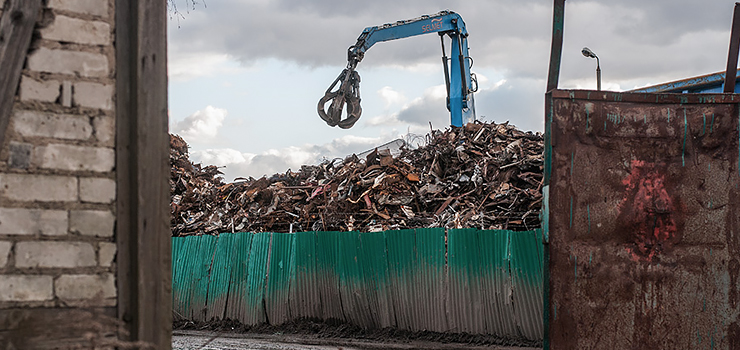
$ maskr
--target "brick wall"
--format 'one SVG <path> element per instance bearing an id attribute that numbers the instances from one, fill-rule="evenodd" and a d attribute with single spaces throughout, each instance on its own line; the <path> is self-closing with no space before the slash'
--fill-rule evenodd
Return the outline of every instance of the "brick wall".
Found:
<path id="1" fill-rule="evenodd" d="M 116 277 L 115 210 L 116 189 L 115 174 L 115 120 L 114 107 L 115 89 L 114 0 L 48 0 L 38 23 L 22 75 L 5 140 L 0 151 L 0 311 L 22 308 L 64 309 L 99 308 L 115 315 L 117 301 Z"/>

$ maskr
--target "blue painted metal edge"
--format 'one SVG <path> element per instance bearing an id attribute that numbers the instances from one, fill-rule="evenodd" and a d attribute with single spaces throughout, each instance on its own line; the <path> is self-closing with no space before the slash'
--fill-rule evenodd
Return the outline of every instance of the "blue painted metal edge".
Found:
<path id="1" fill-rule="evenodd" d="M 722 92 L 725 76 L 725 71 L 713 73 L 669 82 L 626 91 L 629 92 L 633 92 L 654 93 L 658 92 L 681 93 Z M 740 81 L 738 81 L 735 86 L 735 91 L 736 93 L 740 92 Z M 736 76 L 740 79 L 740 71 Z"/>

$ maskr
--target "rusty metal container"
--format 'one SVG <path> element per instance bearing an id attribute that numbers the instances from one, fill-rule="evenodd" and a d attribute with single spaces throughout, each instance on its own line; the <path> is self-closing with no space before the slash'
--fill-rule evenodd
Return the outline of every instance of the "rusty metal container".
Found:
<path id="1" fill-rule="evenodd" d="M 739 127 L 740 94 L 662 94 L 591 91 L 551 90 L 547 95 L 546 128 L 546 202 L 543 214 L 546 246 L 545 349 L 740 349 L 740 211 Z"/>

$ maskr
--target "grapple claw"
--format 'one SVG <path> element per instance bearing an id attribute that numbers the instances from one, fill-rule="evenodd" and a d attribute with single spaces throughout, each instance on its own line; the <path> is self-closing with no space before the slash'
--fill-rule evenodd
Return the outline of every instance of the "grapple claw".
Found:
<path id="1" fill-rule="evenodd" d="M 338 126 L 344 129 L 351 128 L 359 118 L 361 114 L 359 86 L 360 78 L 359 74 L 352 68 L 345 68 L 330 86 L 323 97 L 319 101 L 317 108 L 319 116 L 330 126 Z M 347 117 L 342 120 L 342 116 L 345 105 L 347 110 Z M 336 90 L 332 91 L 338 82 L 339 86 Z M 327 104 L 329 105 L 327 110 Z"/>

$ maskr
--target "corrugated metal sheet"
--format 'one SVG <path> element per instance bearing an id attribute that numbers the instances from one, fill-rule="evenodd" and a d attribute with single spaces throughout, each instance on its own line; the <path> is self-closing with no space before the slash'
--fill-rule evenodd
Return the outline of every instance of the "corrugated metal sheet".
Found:
<path id="1" fill-rule="evenodd" d="M 388 255 L 388 274 L 390 283 L 389 290 L 389 294 L 395 317 L 395 327 L 402 329 L 414 329 L 414 323 L 418 320 L 413 316 L 414 304 L 416 298 L 413 281 L 415 269 L 414 263 L 415 261 L 415 240 L 416 235 L 414 230 L 386 231 L 386 243 Z"/>
<path id="2" fill-rule="evenodd" d="M 244 307 L 246 311 L 244 315 L 245 318 L 243 322 L 248 325 L 255 325 L 265 323 L 267 320 L 265 306 L 265 295 L 266 279 L 268 271 L 272 233 L 253 233 L 252 241 L 247 269 L 246 284 L 246 295 Z"/>
<path id="3" fill-rule="evenodd" d="M 204 321 L 206 317 L 207 296 L 209 275 L 216 240 L 216 236 L 196 236 L 181 239 L 183 240 L 175 244 L 179 246 L 179 254 L 186 253 L 173 259 L 173 297 L 175 301 L 173 308 L 179 316 L 189 320 Z"/>
<path id="4" fill-rule="evenodd" d="M 286 233 L 271 233 L 271 245 L 269 261 L 269 269 L 266 275 L 266 287 L 264 296 L 268 324 L 281 324 L 290 320 L 289 302 L 291 273 L 296 271 L 292 268 L 294 257 L 294 235 Z"/>
<path id="5" fill-rule="evenodd" d="M 445 332 L 449 329 L 448 325 L 445 300 L 447 299 L 446 290 L 446 284 L 445 257 L 446 253 L 445 242 L 446 234 L 444 228 L 431 228 L 429 229 L 415 229 L 415 258 L 413 274 L 414 278 L 413 286 L 415 290 L 415 296 L 411 301 L 411 306 L 418 310 L 416 320 L 413 326 L 413 330 L 422 331 L 426 330 L 440 332 Z"/>
<path id="6" fill-rule="evenodd" d="M 356 232 L 341 232 L 339 235 L 339 262 L 338 266 L 341 303 L 347 321 L 353 324 L 366 328 L 373 327 L 373 322 L 368 302 L 368 298 L 364 290 L 363 262 L 358 258 L 360 253 L 360 233 Z"/>
<path id="7" fill-rule="evenodd" d="M 389 294 L 388 267 L 388 263 L 386 251 L 386 245 L 385 232 L 368 232 L 359 235 L 360 243 L 360 249 L 358 253 L 358 258 L 362 263 L 363 285 L 363 292 L 367 299 L 371 328 L 384 328 L 393 326 L 392 317 L 393 319 L 391 300 Z"/>
<path id="8" fill-rule="evenodd" d="M 367 328 L 393 327 L 415 331 L 461 332 L 494 335 L 504 338 L 523 338 L 537 340 L 543 328 L 535 320 L 542 312 L 541 294 L 542 272 L 542 249 L 535 232 L 452 230 L 437 228 L 369 233 L 346 232 L 258 233 L 223 234 L 218 239 L 212 236 L 173 238 L 173 308 L 185 318 L 199 320 L 226 317 L 251 326 L 265 322 L 277 324 L 303 317 L 346 321 Z"/>
<path id="9" fill-rule="evenodd" d="M 228 293 L 231 281 L 232 259 L 234 248 L 234 242 L 235 234 L 225 233 L 218 236 L 210 274 L 206 306 L 207 304 L 206 320 L 217 319 L 224 319 L 226 306 L 228 298 Z"/>
<path id="10" fill-rule="evenodd" d="M 486 334 L 486 326 L 483 314 L 483 304 L 480 279 L 481 275 L 480 252 L 480 231 L 476 229 L 450 229 L 448 233 L 448 247 L 449 251 L 448 260 L 449 288 L 450 295 L 448 320 L 452 331 L 476 334 Z"/>
<path id="11" fill-rule="evenodd" d="M 246 324 L 248 319 L 247 315 L 254 311 L 248 307 L 248 292 L 250 288 L 247 285 L 248 268 L 253 234 L 249 233 L 238 233 L 233 236 L 233 246 L 231 264 L 231 280 L 229 284 L 228 297 L 227 305 L 225 311 L 225 318 L 236 320 Z"/>
<path id="12" fill-rule="evenodd" d="M 511 252 L 510 267 L 513 290 L 512 296 L 515 320 L 521 336 L 526 339 L 532 340 L 543 339 L 543 276 L 542 272 L 543 262 L 543 252 L 539 230 L 532 232 L 509 232 L 511 244 Z M 540 249 L 532 249 L 536 246 Z"/>
<path id="13" fill-rule="evenodd" d="M 189 292 L 189 289 L 183 287 L 184 274 L 188 273 L 188 266 L 183 264 L 188 252 L 184 247 L 189 243 L 189 239 L 185 237 L 173 237 L 171 246 L 172 254 L 172 294 L 173 316 L 174 321 L 188 319 L 183 313 L 183 311 L 186 307 L 184 302 L 188 297 L 184 294 Z"/>
<path id="14" fill-rule="evenodd" d="M 480 241 L 481 275 L 481 290 L 484 306 L 483 311 L 487 332 L 491 334 L 496 334 L 506 338 L 516 338 L 520 337 L 514 316 L 514 305 L 513 301 L 514 291 L 511 275 L 511 235 L 520 233 L 502 230 L 503 231 L 482 231 L 479 237 Z"/>
<path id="15" fill-rule="evenodd" d="M 190 307 L 188 312 L 191 316 L 193 320 L 200 321 L 206 321 L 207 308 L 208 288 L 210 282 L 211 270 L 215 253 L 215 247 L 218 240 L 218 236 L 213 236 L 205 235 L 199 237 L 200 245 L 198 249 L 199 253 L 195 257 L 197 262 L 196 269 L 198 275 L 195 280 L 196 284 L 193 289 L 196 293 L 191 294 L 191 300 Z"/>
<path id="16" fill-rule="evenodd" d="M 738 168 L 740 94 L 661 94 L 555 90 L 548 93 L 549 112 L 546 127 L 549 133 L 551 176 L 545 180 L 549 193 L 547 235 L 549 239 L 547 264 L 550 275 L 547 288 L 549 349 L 609 348 L 614 349 L 740 349 L 740 234 L 740 172 Z"/>
<path id="17" fill-rule="evenodd" d="M 322 311 L 319 318 L 326 320 L 337 319 L 335 320 L 346 321 L 342 306 L 342 302 L 340 294 L 339 267 L 338 255 L 340 250 L 339 240 L 339 236 L 343 232 L 327 232 L 322 231 L 316 232 L 317 238 L 317 278 L 321 301 Z"/>
<path id="18" fill-rule="evenodd" d="M 292 317 L 297 318 L 317 317 L 322 314 L 322 310 L 321 297 L 319 285 L 319 275 L 317 265 L 317 237 L 316 232 L 300 232 L 295 234 L 294 247 L 295 256 L 294 265 L 295 271 L 293 275 L 294 281 L 291 285 L 290 309 Z"/>

